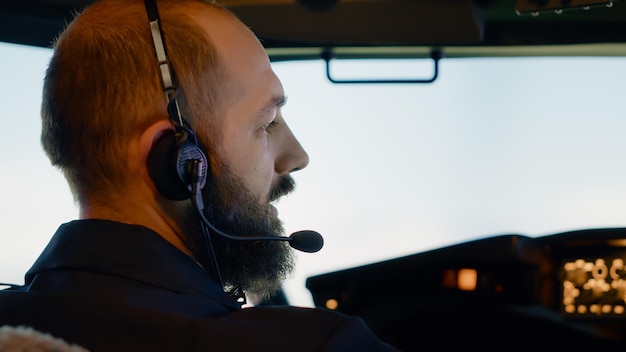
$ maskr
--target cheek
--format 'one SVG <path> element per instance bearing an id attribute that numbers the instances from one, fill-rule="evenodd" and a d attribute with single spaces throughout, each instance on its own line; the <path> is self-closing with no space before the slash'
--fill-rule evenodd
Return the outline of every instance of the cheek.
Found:
<path id="1" fill-rule="evenodd" d="M 246 143 L 246 138 L 243 136 L 232 136 L 229 140 L 224 142 L 223 151 L 225 157 L 224 161 L 239 178 L 250 188 L 248 189 L 263 200 L 268 196 L 274 172 L 274 163 L 272 155 L 268 147 L 255 141 Z"/>
<path id="2" fill-rule="evenodd" d="M 256 157 L 249 158 L 247 165 L 247 172 L 242 176 L 245 181 L 258 196 L 264 201 L 269 194 L 274 172 L 274 168 L 273 161 L 269 152 L 256 153 Z"/>

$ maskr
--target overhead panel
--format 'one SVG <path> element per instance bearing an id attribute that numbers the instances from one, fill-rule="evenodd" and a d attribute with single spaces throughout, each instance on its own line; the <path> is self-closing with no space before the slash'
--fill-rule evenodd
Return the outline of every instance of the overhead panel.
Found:
<path id="1" fill-rule="evenodd" d="M 346 0 L 328 1 L 320 0 L 315 7 L 315 2 L 299 0 L 222 0 L 223 4 L 239 16 L 262 39 L 270 42 L 273 47 L 296 43 L 303 45 L 323 45 L 327 43 L 335 45 L 354 45 L 378 43 L 384 45 L 419 45 L 479 43 L 483 37 L 483 20 L 480 9 L 468 0 Z"/>

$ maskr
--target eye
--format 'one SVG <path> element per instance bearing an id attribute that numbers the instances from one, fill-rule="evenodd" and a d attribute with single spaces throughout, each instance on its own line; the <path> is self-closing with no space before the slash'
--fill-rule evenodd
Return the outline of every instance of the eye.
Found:
<path id="1" fill-rule="evenodd" d="M 268 123 L 263 125 L 262 128 L 263 130 L 269 134 L 270 132 L 271 134 L 271 129 L 278 125 L 279 124 L 275 121 L 272 121 Z"/>

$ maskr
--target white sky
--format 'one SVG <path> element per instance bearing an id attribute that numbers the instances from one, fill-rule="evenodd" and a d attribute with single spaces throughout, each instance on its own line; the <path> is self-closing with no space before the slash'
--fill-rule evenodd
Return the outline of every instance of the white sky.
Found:
<path id="1" fill-rule="evenodd" d="M 626 165 L 623 160 L 626 149 L 623 91 L 626 80 L 626 58 L 556 60 L 551 58 L 526 60 L 442 59 L 439 79 L 432 85 L 335 85 L 326 80 L 323 61 L 278 63 L 274 66 L 285 87 L 289 100 L 283 111 L 288 123 L 312 158 L 308 168 L 295 174 L 298 190 L 277 205 L 289 233 L 303 229 L 318 230 L 325 238 L 325 247 L 316 254 L 298 253 L 298 273 L 286 283 L 286 291 L 292 304 L 312 307 L 310 295 L 304 286 L 306 278 L 313 275 L 410 254 L 471 239 L 511 233 L 539 236 L 580 228 L 626 226 Z M 0 171 L 0 282 L 23 283 L 23 277 L 60 223 L 76 218 L 76 210 L 63 177 L 50 166 L 39 145 L 39 108 L 42 78 L 51 51 L 0 43 L 0 102 L 1 106 Z M 394 74 L 408 70 L 407 66 L 393 65 Z M 359 73 L 379 69 L 354 66 Z M 411 76 L 429 76 L 418 72 Z"/>

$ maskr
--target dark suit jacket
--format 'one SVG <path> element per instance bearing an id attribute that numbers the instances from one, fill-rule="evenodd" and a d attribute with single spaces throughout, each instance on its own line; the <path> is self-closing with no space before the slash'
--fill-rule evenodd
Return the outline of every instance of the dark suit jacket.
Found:
<path id="1" fill-rule="evenodd" d="M 25 325 L 94 351 L 237 351 L 248 350 L 271 351 L 379 351 L 392 350 L 391 346 L 378 339 L 360 319 L 320 309 L 289 307 L 268 307 L 242 308 L 213 281 L 197 263 L 152 231 L 144 227 L 99 220 L 79 220 L 62 225 L 27 274 L 25 284 L 0 291 L 0 325 Z"/>

